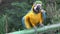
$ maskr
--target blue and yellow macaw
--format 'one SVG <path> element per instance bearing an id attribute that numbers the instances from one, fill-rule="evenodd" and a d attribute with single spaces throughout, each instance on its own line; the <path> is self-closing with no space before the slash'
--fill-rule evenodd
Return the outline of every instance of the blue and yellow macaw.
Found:
<path id="1" fill-rule="evenodd" d="M 46 13 L 45 15 L 46 11 L 42 9 L 42 2 L 41 1 L 38 1 L 34 2 L 34 3 L 30 11 L 23 17 L 22 22 L 23 27 L 27 28 L 28 29 L 32 28 L 30 27 L 33 26 L 34 27 L 38 24 L 42 25 L 44 20 L 46 19 Z"/>

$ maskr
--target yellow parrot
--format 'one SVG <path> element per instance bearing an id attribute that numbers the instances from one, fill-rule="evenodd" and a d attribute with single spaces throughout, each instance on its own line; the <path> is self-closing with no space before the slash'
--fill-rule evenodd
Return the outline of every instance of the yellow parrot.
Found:
<path id="1" fill-rule="evenodd" d="M 37 1 L 35 2 L 34 3 L 30 11 L 23 17 L 22 22 L 23 27 L 25 27 L 27 29 L 31 29 L 33 27 L 37 27 L 35 26 L 39 24 L 43 26 L 44 17 L 42 16 L 44 15 L 46 19 L 46 14 L 45 16 L 46 11 L 42 9 L 42 2 L 41 1 Z M 32 26 L 32 27 L 31 28 L 31 26 Z"/>

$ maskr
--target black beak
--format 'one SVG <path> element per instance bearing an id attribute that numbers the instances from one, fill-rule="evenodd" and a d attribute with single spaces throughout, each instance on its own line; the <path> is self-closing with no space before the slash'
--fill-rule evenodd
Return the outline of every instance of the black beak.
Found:
<path id="1" fill-rule="evenodd" d="M 40 6 L 38 5 L 36 9 L 38 12 L 40 10 Z"/>

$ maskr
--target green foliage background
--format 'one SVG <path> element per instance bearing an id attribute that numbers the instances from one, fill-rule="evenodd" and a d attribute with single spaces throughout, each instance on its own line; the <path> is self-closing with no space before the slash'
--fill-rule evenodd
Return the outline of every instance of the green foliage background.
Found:
<path id="1" fill-rule="evenodd" d="M 7 0 L 1 4 L 0 8 L 1 10 L 0 10 L 0 34 L 4 34 L 5 32 L 13 32 L 13 31 L 23 30 L 23 28 L 21 24 L 21 20 L 23 16 L 24 16 L 31 8 L 32 7 L 34 1 L 36 1 L 36 0 L 14 0 L 12 1 L 12 0 L 8 0 L 8 1 Z M 54 25 L 56 22 L 60 22 L 60 8 L 59 7 L 60 7 L 60 0 L 55 0 L 55 1 L 51 0 L 51 2 L 49 2 L 48 0 L 41 0 L 43 2 L 43 8 L 44 8 L 44 10 L 46 10 L 47 12 L 48 13 L 47 15 L 48 17 L 47 17 L 48 20 L 47 20 L 47 24 L 50 20 Z M 53 8 L 54 10 L 53 11 L 50 11 L 50 9 L 52 10 L 52 7 L 50 8 L 50 6 L 49 7 L 47 5 L 50 5 L 50 3 L 52 3 L 54 6 Z M 51 17 L 51 14 L 49 14 L 50 12 L 54 12 L 52 13 L 52 17 Z M 7 31 L 6 31 L 7 28 Z M 56 4 L 55 3 L 56 2 Z M 57 8 L 55 9 L 55 8 Z M 55 13 L 53 14 L 53 13 Z M 52 1 L 53 1 L 53 2 Z M 47 7 L 48 7 L 48 8 Z M 49 14 L 49 15 L 48 14 Z M 7 27 L 6 27 L 7 26 Z"/>

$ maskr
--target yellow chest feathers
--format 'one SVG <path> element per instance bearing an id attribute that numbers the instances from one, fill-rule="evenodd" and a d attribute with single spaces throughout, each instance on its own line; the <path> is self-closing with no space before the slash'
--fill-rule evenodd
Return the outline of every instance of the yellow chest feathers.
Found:
<path id="1" fill-rule="evenodd" d="M 42 14 L 40 13 L 37 14 L 33 13 L 31 14 L 30 14 L 29 18 L 30 16 L 30 22 L 35 23 L 39 23 L 42 18 Z"/>

